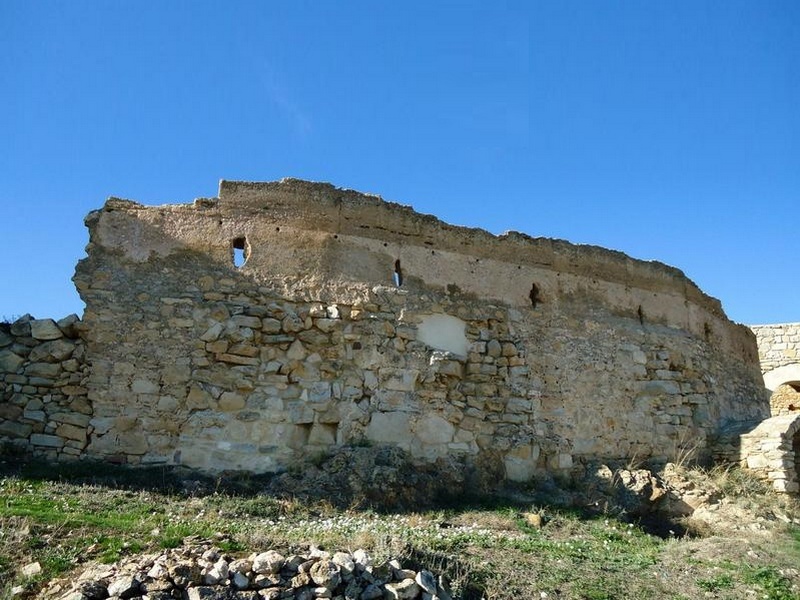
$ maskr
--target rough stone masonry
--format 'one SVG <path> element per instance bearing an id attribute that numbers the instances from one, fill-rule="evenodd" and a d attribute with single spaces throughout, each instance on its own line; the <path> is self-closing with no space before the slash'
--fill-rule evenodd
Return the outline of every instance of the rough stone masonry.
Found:
<path id="1" fill-rule="evenodd" d="M 688 449 L 710 457 L 719 432 L 759 422 L 770 414 L 753 333 L 727 319 L 718 301 L 706 295 L 677 269 L 608 250 L 510 232 L 497 237 L 481 230 L 456 227 L 373 196 L 297 179 L 269 183 L 221 182 L 219 196 L 186 204 L 149 207 L 113 197 L 86 218 L 91 240 L 73 278 L 87 307 L 82 322 L 21 319 L 0 333 L 0 436 L 36 453 L 56 459 L 85 457 L 139 464 L 179 464 L 209 472 L 233 469 L 266 472 L 282 470 L 341 445 L 395 445 L 422 462 L 459 455 L 468 463 L 498 465 L 510 480 L 524 481 L 542 472 L 566 475 L 589 460 L 672 458 Z"/>

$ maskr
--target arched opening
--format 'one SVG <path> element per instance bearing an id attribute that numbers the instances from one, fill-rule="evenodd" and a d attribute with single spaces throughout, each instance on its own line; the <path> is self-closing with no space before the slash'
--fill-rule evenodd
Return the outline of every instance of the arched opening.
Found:
<path id="1" fill-rule="evenodd" d="M 794 413 L 800 415 L 800 381 L 791 381 L 779 385 L 775 387 L 770 398 L 770 403 L 771 415 L 775 416 Z"/>

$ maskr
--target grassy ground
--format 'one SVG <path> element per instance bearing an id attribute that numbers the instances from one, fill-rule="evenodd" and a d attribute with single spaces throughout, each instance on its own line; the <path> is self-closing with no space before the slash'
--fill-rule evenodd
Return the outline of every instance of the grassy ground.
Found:
<path id="1" fill-rule="evenodd" d="M 745 476 L 728 473 L 717 481 L 726 493 L 737 520 L 751 518 L 758 531 L 744 523 L 712 525 L 687 522 L 689 530 L 702 531 L 703 537 L 655 537 L 637 523 L 626 523 L 601 515 L 589 516 L 547 506 L 501 501 L 450 506 L 423 513 L 382 514 L 374 511 L 338 510 L 322 502 L 310 503 L 258 495 L 259 479 L 207 480 L 160 469 L 132 470 L 104 465 L 49 466 L 0 458 L 0 599 L 9 598 L 12 585 L 25 585 L 27 595 L 34 595 L 49 579 L 66 575 L 88 561 L 112 563 L 129 554 L 179 546 L 187 535 L 214 537 L 220 547 L 233 554 L 272 548 L 289 551 L 312 544 L 331 549 L 369 549 L 375 556 L 395 556 L 409 564 L 448 574 L 456 591 L 465 598 L 507 599 L 566 598 L 592 599 L 643 598 L 800 599 L 800 527 L 768 516 L 777 514 L 798 517 L 797 506 L 774 496 Z M 42 573 L 30 579 L 20 575 L 21 567 L 36 560 L 42 565 Z M 529 524 L 526 513 L 544 516 L 541 528 Z"/>

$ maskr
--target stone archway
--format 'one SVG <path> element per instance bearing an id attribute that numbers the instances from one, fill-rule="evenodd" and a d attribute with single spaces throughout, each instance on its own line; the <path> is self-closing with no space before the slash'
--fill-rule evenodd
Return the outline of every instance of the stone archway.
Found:
<path id="1" fill-rule="evenodd" d="M 772 417 L 784 414 L 789 414 L 793 412 L 800 413 L 800 381 L 793 381 L 781 384 L 775 388 L 770 398 L 770 408 Z"/>
<path id="2" fill-rule="evenodd" d="M 771 415 L 776 416 L 790 413 L 794 411 L 800 413 L 800 363 L 792 363 L 772 369 L 763 374 L 765 387 L 771 391 L 770 404 Z"/>
<path id="3" fill-rule="evenodd" d="M 800 493 L 800 413 L 792 412 L 767 419 L 752 431 L 741 436 L 740 456 L 742 457 L 742 464 L 762 478 L 770 482 L 777 492 L 796 494 Z"/>
<path id="4" fill-rule="evenodd" d="M 800 382 L 800 363 L 793 363 L 774 368 L 763 373 L 764 382 L 767 389 L 773 391 L 779 386 L 788 382 Z"/>

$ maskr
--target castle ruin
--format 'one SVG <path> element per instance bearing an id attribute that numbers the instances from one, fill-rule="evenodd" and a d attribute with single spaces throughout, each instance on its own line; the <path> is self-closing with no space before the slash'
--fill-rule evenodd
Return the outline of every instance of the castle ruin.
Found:
<path id="1" fill-rule="evenodd" d="M 113 197 L 86 218 L 91 240 L 73 278 L 86 307 L 82 320 L 21 320 L 0 332 L 0 437 L 52 459 L 92 458 L 134 464 L 182 465 L 208 472 L 231 470 L 277 472 L 339 446 L 365 444 L 398 446 L 421 462 L 457 455 L 473 465 L 495 463 L 511 481 L 526 481 L 541 473 L 564 475 L 596 460 L 669 460 L 689 450 L 702 460 L 720 455 L 719 440 L 724 431 L 752 429 L 771 414 L 753 332 L 728 320 L 720 305 L 675 268 L 608 250 L 511 232 L 497 236 L 481 230 L 453 226 L 373 196 L 297 179 L 269 183 L 221 182 L 218 197 L 177 205 L 147 206 Z"/>

